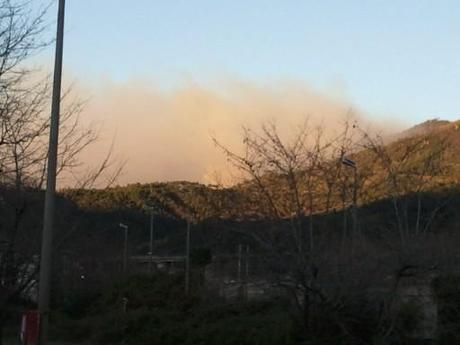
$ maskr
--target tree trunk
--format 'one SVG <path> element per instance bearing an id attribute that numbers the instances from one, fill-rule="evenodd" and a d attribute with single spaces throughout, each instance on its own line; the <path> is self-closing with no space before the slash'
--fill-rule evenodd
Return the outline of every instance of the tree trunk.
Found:
<path id="1" fill-rule="evenodd" d="M 417 213 L 415 229 L 415 234 L 418 236 L 420 232 L 420 224 L 421 212 L 422 202 L 420 193 L 418 193 L 417 200 Z"/>
<path id="2" fill-rule="evenodd" d="M 304 296 L 303 315 L 305 329 L 307 330 L 307 334 L 310 330 L 311 326 L 310 313 L 310 297 L 309 292 L 305 292 Z"/>
<path id="3" fill-rule="evenodd" d="M 4 316 L 2 312 L 0 315 L 0 345 L 3 345 L 3 334 L 4 326 L 6 318 Z"/>

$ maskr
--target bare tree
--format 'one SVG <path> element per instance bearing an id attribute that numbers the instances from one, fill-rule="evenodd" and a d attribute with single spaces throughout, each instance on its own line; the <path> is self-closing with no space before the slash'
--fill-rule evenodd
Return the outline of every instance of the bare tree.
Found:
<path id="1" fill-rule="evenodd" d="M 398 307 L 401 284 L 407 278 L 416 279 L 428 277 L 438 264 L 432 260 L 435 249 L 429 239 L 423 239 L 437 214 L 449 199 L 439 199 L 438 204 L 423 206 L 424 193 L 440 185 L 446 172 L 446 151 L 449 143 L 438 136 L 413 138 L 409 140 L 387 144 L 381 137 L 360 129 L 357 124 L 347 119 L 340 133 L 326 137 L 322 131 L 304 124 L 288 141 L 282 140 L 274 124 L 264 125 L 259 133 L 245 128 L 243 138 L 244 154 L 237 154 L 215 140 L 216 145 L 226 154 L 231 163 L 245 174 L 248 180 L 236 187 L 249 196 L 247 210 L 253 207 L 258 210 L 260 217 L 271 220 L 265 229 L 240 234 L 251 236 L 261 247 L 276 284 L 290 290 L 303 316 L 306 327 L 313 333 L 315 317 L 326 310 L 339 330 L 340 338 L 352 337 L 352 329 L 357 316 L 344 313 L 348 307 L 381 308 L 376 315 L 375 341 L 383 343 L 395 335 L 399 326 Z M 362 221 L 360 235 L 349 232 L 348 214 L 354 191 L 356 204 L 363 206 L 373 202 L 391 200 L 397 232 L 403 247 L 392 236 L 389 243 L 376 243 L 370 234 L 379 225 Z M 319 224 L 319 218 L 330 219 L 338 211 L 342 211 L 343 221 L 341 225 L 333 222 Z M 354 160 L 358 167 L 355 172 L 341 165 L 345 156 Z M 416 197 L 415 212 L 409 203 L 411 195 Z M 352 250 L 339 251 L 339 244 Z M 385 229 L 389 234 L 393 229 Z"/>
<path id="2" fill-rule="evenodd" d="M 274 274 L 273 278 L 276 284 L 285 288 L 290 292 L 303 316 L 306 327 L 310 327 L 312 309 L 316 302 L 324 303 L 328 298 L 317 278 L 319 274 L 328 274 L 323 249 L 320 245 L 325 235 L 315 229 L 314 217 L 321 212 L 329 211 L 335 203 L 336 190 L 341 172 L 340 157 L 334 156 L 339 152 L 335 148 L 344 134 L 330 138 L 326 137 L 321 128 L 310 127 L 306 121 L 288 141 L 282 140 L 275 125 L 271 124 L 262 126 L 260 134 L 245 128 L 243 141 L 245 145 L 244 155 L 237 155 L 215 140 L 216 145 L 223 150 L 231 162 L 247 176 L 248 180 L 239 187 L 244 188 L 250 199 L 259 209 L 263 216 L 278 224 L 272 232 L 267 229 L 263 232 L 251 233 L 255 240 L 265 248 L 266 261 Z M 283 229 L 290 229 L 288 234 Z"/>
<path id="3" fill-rule="evenodd" d="M 366 140 L 364 147 L 372 157 L 373 161 L 377 163 L 375 168 L 381 174 L 375 174 L 368 183 L 370 188 L 374 190 L 374 198 L 387 197 L 391 199 L 397 228 L 402 245 L 415 236 L 426 234 L 440 209 L 445 205 L 449 198 L 445 200 L 439 200 L 438 204 L 428 210 L 423 210 L 423 195 L 428 190 L 434 190 L 442 185 L 443 177 L 447 175 L 448 169 L 447 155 L 450 145 L 447 139 L 441 136 L 428 133 L 427 135 L 417 136 L 386 145 L 380 136 L 373 137 L 365 135 Z M 416 215 L 412 222 L 409 213 L 411 200 L 410 196 L 415 196 L 416 204 Z"/>
<path id="4" fill-rule="evenodd" d="M 32 286 L 36 277 L 39 234 L 41 220 L 34 215 L 41 214 L 40 192 L 44 184 L 47 155 L 48 155 L 50 82 L 48 77 L 36 81 L 41 72 L 28 67 L 29 57 L 47 45 L 44 17 L 46 8 L 38 12 L 32 12 L 29 1 L 0 0 L 0 200 L 2 216 L 0 231 L 0 334 L 4 322 L 8 317 L 8 308 L 15 299 L 25 295 Z M 58 174 L 74 170 L 82 164 L 79 158 L 81 153 L 98 138 L 98 130 L 90 126 L 84 127 L 78 117 L 85 102 L 73 98 L 73 93 L 70 88 L 63 96 L 64 106 L 61 115 Z M 113 165 L 113 146 L 100 166 L 79 178 L 79 187 L 89 186 L 112 168 L 112 173 L 107 182 L 111 183 L 120 172 L 121 165 Z"/>

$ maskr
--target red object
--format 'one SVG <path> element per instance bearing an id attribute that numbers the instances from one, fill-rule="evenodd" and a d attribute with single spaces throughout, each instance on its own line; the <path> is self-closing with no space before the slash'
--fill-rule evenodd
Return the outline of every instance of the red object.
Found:
<path id="1" fill-rule="evenodd" d="M 38 311 L 28 311 L 23 314 L 20 335 L 21 345 L 39 345 L 40 323 L 40 315 Z"/>

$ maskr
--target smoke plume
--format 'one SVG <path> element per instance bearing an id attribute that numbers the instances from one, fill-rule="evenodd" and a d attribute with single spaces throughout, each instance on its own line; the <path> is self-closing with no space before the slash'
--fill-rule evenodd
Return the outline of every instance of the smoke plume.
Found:
<path id="1" fill-rule="evenodd" d="M 150 84 L 139 82 L 117 83 L 108 81 L 84 90 L 92 95 L 82 115 L 83 120 L 102 124 L 104 130 L 100 142 L 86 151 L 85 161 L 90 164 L 102 159 L 111 141 L 115 138 L 115 150 L 119 156 L 127 159 L 125 170 L 119 181 L 120 184 L 139 182 L 186 180 L 211 183 L 217 175 L 228 180 L 230 169 L 226 162 L 226 157 L 213 144 L 212 137 L 216 137 L 221 143 L 238 152 L 242 146 L 242 127 L 256 128 L 266 121 L 273 121 L 285 136 L 297 125 L 308 117 L 312 126 L 322 126 L 326 133 L 337 130 L 351 109 L 358 120 L 367 126 L 373 122 L 363 112 L 353 108 L 351 104 L 314 91 L 305 85 L 297 83 L 282 83 L 275 86 L 262 86 L 245 82 L 227 82 L 217 88 L 213 89 L 193 84 L 187 85 L 173 91 L 164 91 Z M 388 125 L 380 123 L 378 127 L 384 130 L 390 129 Z"/>

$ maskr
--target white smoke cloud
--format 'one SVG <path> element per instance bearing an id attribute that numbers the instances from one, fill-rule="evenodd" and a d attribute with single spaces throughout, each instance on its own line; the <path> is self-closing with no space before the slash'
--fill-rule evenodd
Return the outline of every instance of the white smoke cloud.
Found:
<path id="1" fill-rule="evenodd" d="M 89 164 L 96 164 L 104 155 L 114 135 L 115 137 L 115 149 L 118 155 L 127 159 L 125 170 L 119 181 L 120 184 L 139 182 L 182 180 L 205 182 L 215 178 L 228 179 L 229 167 L 226 162 L 226 157 L 213 145 L 212 136 L 216 137 L 227 146 L 237 151 L 241 148 L 242 126 L 255 128 L 267 121 L 274 121 L 283 135 L 288 136 L 292 129 L 307 117 L 312 126 L 322 125 L 326 132 L 337 130 L 352 107 L 351 103 L 314 91 L 304 84 L 287 82 L 269 86 L 261 86 L 253 83 L 232 81 L 223 83 L 220 87 L 213 89 L 195 85 L 187 85 L 172 91 L 163 91 L 153 85 L 142 82 L 116 83 L 107 80 L 97 85 L 81 87 L 82 93 L 92 95 L 82 115 L 84 121 L 93 121 L 103 124 L 103 136 L 98 144 L 88 149 L 83 160 Z M 366 126 L 374 122 L 361 111 L 354 109 L 356 116 Z M 380 122 L 379 129 L 392 130 L 401 124 Z"/>

